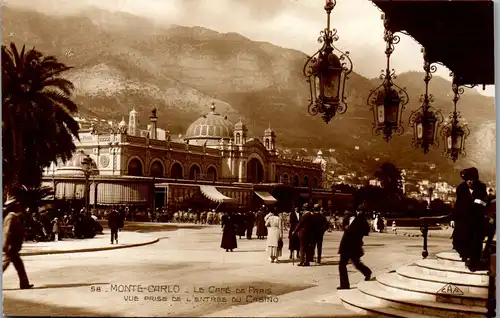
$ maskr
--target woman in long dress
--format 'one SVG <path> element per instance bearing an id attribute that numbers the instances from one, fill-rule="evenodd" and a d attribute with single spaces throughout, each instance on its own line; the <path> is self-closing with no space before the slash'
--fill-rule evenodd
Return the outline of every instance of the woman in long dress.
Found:
<path id="1" fill-rule="evenodd" d="M 278 211 L 274 210 L 272 214 L 266 217 L 266 222 L 265 224 L 268 230 L 267 241 L 267 251 L 269 255 L 269 260 L 271 263 L 278 262 L 278 258 L 282 255 L 282 245 L 279 249 L 278 242 L 283 239 L 283 222 L 281 217 L 279 216 Z"/>
<path id="2" fill-rule="evenodd" d="M 233 252 L 233 249 L 237 248 L 237 242 L 234 222 L 233 217 L 228 214 L 224 214 L 221 220 L 223 231 L 222 239 L 221 244 L 221 248 L 226 250 L 226 252 L 230 251 Z"/>
<path id="3" fill-rule="evenodd" d="M 268 235 L 266 226 L 265 225 L 265 218 L 266 214 L 264 210 L 260 210 L 257 214 L 256 221 L 257 228 L 257 232 L 256 234 L 258 238 L 258 239 L 262 239 L 266 237 Z"/>

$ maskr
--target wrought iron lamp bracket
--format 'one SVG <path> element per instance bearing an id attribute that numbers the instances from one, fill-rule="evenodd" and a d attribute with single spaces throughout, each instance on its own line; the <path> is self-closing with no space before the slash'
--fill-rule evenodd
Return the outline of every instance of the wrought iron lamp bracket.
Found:
<path id="1" fill-rule="evenodd" d="M 432 78 L 432 74 L 437 71 L 437 66 L 430 62 L 424 48 L 422 49 L 424 60 L 423 68 L 425 73 L 424 77 L 425 91 L 420 97 L 421 107 L 412 112 L 409 118 L 409 126 L 414 128 L 414 134 L 412 142 L 412 147 L 416 149 L 421 148 L 423 149 L 424 153 L 428 153 L 430 147 L 437 148 L 439 147 L 439 141 L 437 137 L 437 134 L 439 127 L 443 122 L 444 118 L 440 110 L 436 109 L 431 105 L 434 100 L 432 94 L 429 94 L 429 83 Z M 418 136 L 418 127 L 415 126 L 420 124 L 422 136 Z M 428 134 L 429 129 L 433 129 L 431 139 Z"/>
<path id="2" fill-rule="evenodd" d="M 336 0 L 329 0 L 324 8 L 327 14 L 327 27 L 321 31 L 317 41 L 323 46 L 311 56 L 308 56 L 303 69 L 303 75 L 307 78 L 307 82 L 310 86 L 315 85 L 315 77 L 319 77 L 321 69 L 325 65 L 319 65 L 321 58 L 327 54 L 333 53 L 338 57 L 342 71 L 341 72 L 340 88 L 338 98 L 335 102 L 326 102 L 314 95 L 314 91 L 311 87 L 308 109 L 308 113 L 311 115 L 321 114 L 324 121 L 327 123 L 337 114 L 344 114 L 347 110 L 347 104 L 345 92 L 345 85 L 353 69 L 353 65 L 349 55 L 349 51 L 342 51 L 333 45 L 334 42 L 338 41 L 339 37 L 335 28 L 330 28 L 330 14 L 336 4 Z"/>
<path id="3" fill-rule="evenodd" d="M 409 101 L 409 97 L 405 89 L 400 87 L 392 81 L 397 78 L 395 70 L 390 68 L 390 58 L 395 49 L 395 45 L 400 42 L 400 37 L 389 29 L 388 20 L 383 14 L 382 19 L 384 22 L 384 36 L 383 38 L 386 43 L 386 47 L 385 51 L 386 57 L 386 68 L 382 70 L 379 79 L 383 81 L 378 87 L 371 91 L 367 99 L 367 103 L 372 109 L 375 119 L 373 126 L 372 133 L 377 136 L 383 133 L 383 137 L 387 142 L 392 138 L 393 134 L 400 135 L 404 134 L 404 128 L 402 122 L 402 112 Z M 378 124 L 376 119 L 377 115 L 377 107 L 381 100 L 388 100 L 388 96 L 398 96 L 399 104 L 398 116 L 396 124 L 386 122 Z"/>
<path id="4" fill-rule="evenodd" d="M 459 149 L 452 147 L 445 147 L 443 152 L 443 156 L 450 158 L 454 163 L 460 155 L 464 157 L 467 155 L 465 145 L 465 141 L 470 134 L 470 131 L 468 125 L 457 110 L 457 104 L 460 99 L 460 97 L 465 91 L 464 87 L 468 87 L 466 85 L 462 85 L 458 83 L 453 73 L 449 76 L 453 76 L 452 89 L 454 95 L 453 100 L 454 108 L 453 112 L 449 114 L 448 118 L 441 132 L 441 135 L 446 144 L 448 138 L 456 136 L 461 134 L 461 146 Z"/>

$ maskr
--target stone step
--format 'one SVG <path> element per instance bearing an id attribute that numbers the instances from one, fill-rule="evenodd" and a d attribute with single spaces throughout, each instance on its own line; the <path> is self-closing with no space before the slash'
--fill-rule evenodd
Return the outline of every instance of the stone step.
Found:
<path id="1" fill-rule="evenodd" d="M 439 263 L 445 265 L 451 266 L 460 267 L 460 266 L 465 267 L 465 262 L 463 262 L 458 253 L 454 252 L 442 252 L 437 254 L 436 255 L 438 264 Z"/>
<path id="2" fill-rule="evenodd" d="M 416 262 L 417 270 L 430 277 L 438 277 L 442 280 L 436 280 L 440 281 L 444 280 L 452 282 L 462 282 L 462 285 L 483 286 L 487 285 L 489 277 L 487 271 L 478 271 L 472 272 L 464 266 L 451 266 L 440 263 L 436 260 L 432 259 L 424 259 Z"/>
<path id="3" fill-rule="evenodd" d="M 380 288 L 380 283 L 371 281 L 373 282 L 362 282 L 358 283 L 358 289 L 365 294 L 380 299 L 380 305 L 428 316 L 447 317 L 461 317 L 482 318 L 486 316 L 488 310 L 484 307 L 470 306 L 459 304 L 440 302 L 429 300 L 423 295 L 416 293 L 402 293 L 398 290 L 390 291 L 384 288 Z"/>
<path id="4" fill-rule="evenodd" d="M 459 262 L 463 262 L 462 261 L 458 253 L 453 251 L 451 252 L 441 252 L 436 254 L 436 256 L 438 259 L 442 259 Z"/>
<path id="5" fill-rule="evenodd" d="M 455 286 L 449 286 L 452 289 L 448 292 L 448 284 L 432 282 L 404 277 L 397 273 L 390 273 L 376 277 L 377 281 L 380 285 L 380 287 L 390 292 L 395 293 L 407 294 L 411 296 L 417 296 L 430 301 L 435 301 L 444 303 L 457 304 L 482 307 L 486 306 L 488 288 L 483 288 L 480 294 L 472 294 L 462 286 L 456 286 L 459 288 L 459 292 L 455 292 Z M 440 291 L 446 286 L 444 292 Z"/>
<path id="6" fill-rule="evenodd" d="M 396 308 L 386 306 L 381 304 L 381 300 L 361 292 L 359 289 L 352 289 L 348 290 L 339 290 L 338 294 L 344 306 L 345 307 L 359 314 L 367 315 L 371 317 L 387 317 L 410 318 L 424 318 L 433 317 L 433 316 L 404 311 Z"/>

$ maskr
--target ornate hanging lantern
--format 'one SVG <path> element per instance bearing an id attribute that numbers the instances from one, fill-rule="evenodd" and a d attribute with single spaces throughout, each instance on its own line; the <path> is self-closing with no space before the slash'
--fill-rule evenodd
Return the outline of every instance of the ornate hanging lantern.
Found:
<path id="1" fill-rule="evenodd" d="M 309 57 L 304 67 L 303 72 L 310 86 L 310 96 L 308 110 L 309 114 L 314 115 L 320 113 L 327 124 L 337 113 L 342 114 L 346 112 L 347 108 L 346 98 L 344 94 L 346 81 L 349 75 L 352 71 L 352 63 L 349 57 L 349 51 L 344 53 L 333 46 L 333 42 L 338 40 L 337 29 L 330 29 L 330 14 L 336 4 L 336 0 L 326 0 L 326 4 L 324 8 L 327 14 L 327 27 L 319 33 L 322 35 L 318 38 L 318 42 L 324 44 L 313 56 Z M 339 52 L 338 56 L 335 51 Z"/>
<path id="2" fill-rule="evenodd" d="M 459 155 L 466 156 L 465 141 L 470 132 L 466 122 L 462 118 L 457 110 L 457 103 L 460 98 L 460 95 L 464 93 L 464 88 L 458 85 L 454 77 L 453 79 L 452 90 L 454 94 L 453 100 L 454 106 L 454 111 L 450 114 L 448 119 L 445 123 L 441 133 L 445 146 L 443 153 L 444 156 L 449 158 L 455 162 L 458 158 Z"/>
<path id="3" fill-rule="evenodd" d="M 421 107 L 413 112 L 412 113 L 409 119 L 409 123 L 413 130 L 414 135 L 412 145 L 413 148 L 422 148 L 425 154 L 428 153 L 430 147 L 438 148 L 439 144 L 437 134 L 438 130 L 444 119 L 441 112 L 430 105 L 433 101 L 433 95 L 428 93 L 429 89 L 429 82 L 432 78 L 432 73 L 436 72 L 437 67 L 429 62 L 424 48 L 421 49 L 424 57 L 424 67 L 425 75 L 424 79 L 425 85 L 425 93 L 421 95 L 420 102 L 422 103 Z"/>
<path id="4" fill-rule="evenodd" d="M 382 19 L 384 22 L 384 40 L 386 43 L 386 69 L 382 71 L 380 78 L 383 82 L 376 89 L 372 90 L 367 100 L 367 104 L 371 107 L 374 116 L 373 131 L 374 135 L 378 135 L 383 131 L 383 138 L 388 142 L 394 133 L 401 135 L 404 131 L 402 124 L 402 112 L 409 99 L 408 95 L 405 90 L 393 83 L 393 81 L 396 77 L 394 69 L 390 70 L 390 57 L 394 50 L 394 45 L 400 42 L 400 38 L 388 29 L 388 21 L 383 14 Z"/>

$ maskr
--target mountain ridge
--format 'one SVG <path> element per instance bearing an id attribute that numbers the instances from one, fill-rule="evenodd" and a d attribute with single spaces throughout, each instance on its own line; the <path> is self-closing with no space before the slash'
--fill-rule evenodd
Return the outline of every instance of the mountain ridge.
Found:
<path id="1" fill-rule="evenodd" d="M 338 157 L 359 165 L 370 158 L 387 157 L 403 168 L 411 166 L 413 162 L 434 162 L 446 173 L 454 173 L 462 166 L 478 164 L 479 168 L 494 174 L 494 118 L 493 100 L 468 89 L 459 102 L 459 109 L 469 122 L 472 134 L 468 144 L 472 156 L 454 165 L 441 156 L 441 149 L 433 150 L 426 157 L 419 151 L 411 148 L 411 134 L 408 127 L 408 117 L 412 111 L 420 106 L 419 97 L 423 89 L 423 74 L 416 72 L 400 73 L 394 82 L 402 87 L 406 87 L 411 99 L 403 114 L 406 133 L 399 137 L 395 136 L 387 145 L 380 136 L 371 135 L 372 115 L 366 103 L 369 93 L 382 82 L 377 79 L 369 79 L 353 72 L 347 84 L 349 109 L 346 114 L 336 117 L 329 125 L 325 125 L 320 118 L 307 115 L 308 87 L 301 72 L 307 55 L 297 50 L 279 47 L 267 42 L 257 42 L 235 33 L 222 33 L 201 27 L 189 27 L 172 25 L 168 28 L 128 13 L 118 14 L 93 8 L 70 18 L 4 7 L 2 28 L 4 35 L 3 44 L 13 41 L 18 44 L 34 45 L 43 52 L 57 56 L 61 61 L 76 68 L 67 75 L 77 86 L 75 100 L 82 106 L 80 111 L 108 119 L 120 120 L 133 108 L 138 109 L 141 123 L 147 122 L 151 108 L 157 107 L 159 116 L 159 126 L 175 134 L 184 133 L 190 123 L 208 111 L 208 106 L 214 100 L 218 111 L 234 122 L 242 118 L 253 136 L 260 136 L 270 123 L 278 135 L 277 142 L 282 146 L 294 148 L 335 148 Z M 452 109 L 451 82 L 436 75 L 430 83 L 430 91 L 434 96 L 434 106 L 441 110 L 445 118 Z M 474 157 L 477 146 L 469 143 L 473 140 L 482 141 L 488 135 L 488 145 L 478 158 Z M 474 109 L 463 105 L 474 104 Z M 361 151 L 353 150 L 357 145 Z"/>

